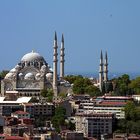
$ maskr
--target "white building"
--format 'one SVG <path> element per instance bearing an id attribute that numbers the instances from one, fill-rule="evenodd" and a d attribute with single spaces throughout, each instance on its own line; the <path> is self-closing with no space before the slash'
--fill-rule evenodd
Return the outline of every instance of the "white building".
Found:
<path id="1" fill-rule="evenodd" d="M 80 113 L 76 114 L 75 118 L 76 122 L 76 131 L 81 132 L 83 132 L 85 137 L 98 137 L 96 138 L 100 137 L 101 134 L 112 134 L 112 125 L 114 117 L 114 115 L 110 113 L 96 113 L 92 112 L 94 113 Z"/>
<path id="2" fill-rule="evenodd" d="M 21 97 L 14 101 L 9 101 L 5 100 L 5 97 L 0 97 L 0 115 L 3 116 L 11 116 L 11 113 L 16 111 L 19 110 L 23 110 L 23 108 L 22 104 L 24 103 L 28 103 L 31 99 L 31 97 Z"/>
<path id="3" fill-rule="evenodd" d="M 24 105 L 23 103 L 24 109 L 25 112 L 29 112 L 31 115 L 31 117 L 43 115 L 44 116 L 52 116 L 54 112 L 54 104 L 50 103 L 25 103 Z"/>
<path id="4" fill-rule="evenodd" d="M 124 107 L 126 104 L 126 102 L 122 101 L 120 101 L 116 100 L 118 101 L 113 100 L 109 101 L 111 100 L 107 100 L 95 101 L 97 102 L 93 101 L 87 100 L 84 101 L 85 100 L 81 101 L 78 107 L 77 112 L 82 113 L 96 112 L 97 113 L 111 113 L 115 115 L 117 119 L 124 119 L 125 117 Z"/>
<path id="5" fill-rule="evenodd" d="M 116 115 L 114 116 L 118 119 L 124 119 L 125 118 L 125 114 L 124 107 L 126 104 L 126 102 L 121 102 L 109 101 L 111 102 L 107 101 L 103 101 L 99 102 L 99 103 L 95 105 L 93 110 L 95 111 L 93 112 L 100 113 L 111 113 Z"/>

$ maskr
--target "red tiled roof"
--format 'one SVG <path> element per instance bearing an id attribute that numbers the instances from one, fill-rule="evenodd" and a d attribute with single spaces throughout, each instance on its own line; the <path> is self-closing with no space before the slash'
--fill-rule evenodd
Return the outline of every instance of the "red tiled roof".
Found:
<path id="1" fill-rule="evenodd" d="M 103 101 L 99 103 L 99 105 L 108 106 L 125 106 L 126 104 L 126 102 L 122 102 L 112 101 Z"/>
<path id="2" fill-rule="evenodd" d="M 5 136 L 5 134 L 0 134 L 0 136 Z"/>
<path id="3" fill-rule="evenodd" d="M 33 103 L 24 103 L 24 105 L 29 106 L 33 106 Z"/>
<path id="4" fill-rule="evenodd" d="M 18 111 L 14 112 L 14 114 L 30 114 L 27 112 L 21 111 Z"/>
<path id="5" fill-rule="evenodd" d="M 6 136 L 6 139 L 4 140 L 25 140 L 25 138 L 17 136 Z"/>

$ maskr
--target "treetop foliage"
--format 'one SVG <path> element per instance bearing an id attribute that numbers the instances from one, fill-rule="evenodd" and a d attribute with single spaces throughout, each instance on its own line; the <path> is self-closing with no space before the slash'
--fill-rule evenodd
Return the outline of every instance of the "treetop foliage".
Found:
<path id="1" fill-rule="evenodd" d="M 118 129 L 117 131 L 125 133 L 131 133 L 140 134 L 140 108 L 135 105 L 134 102 L 130 101 L 129 101 L 126 105 L 124 109 L 125 113 L 125 119 L 119 120 L 118 121 Z"/>
<path id="2" fill-rule="evenodd" d="M 0 78 L 2 78 L 3 79 L 9 71 L 7 70 L 2 70 L 0 73 Z"/>
<path id="3" fill-rule="evenodd" d="M 66 112 L 65 108 L 64 108 L 60 106 L 59 106 L 57 107 L 56 107 L 55 111 L 55 115 L 53 116 L 51 122 L 52 120 L 53 125 L 56 129 L 57 132 L 60 132 L 62 124 L 63 126 L 65 122 L 65 118 Z"/>
<path id="4" fill-rule="evenodd" d="M 91 96 L 96 96 L 101 95 L 101 94 L 98 88 L 94 86 L 92 82 L 91 83 L 90 79 L 82 77 L 81 75 L 76 76 L 70 75 L 68 76 L 66 76 L 65 79 L 71 83 L 72 85 L 73 83 L 73 92 L 76 94 L 89 94 Z"/>

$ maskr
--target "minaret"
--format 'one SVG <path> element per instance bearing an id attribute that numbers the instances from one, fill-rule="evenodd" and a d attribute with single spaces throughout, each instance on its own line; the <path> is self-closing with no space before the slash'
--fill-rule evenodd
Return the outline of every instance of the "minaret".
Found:
<path id="1" fill-rule="evenodd" d="M 65 63 L 64 56 L 65 56 L 64 51 L 65 50 L 64 45 L 64 37 L 62 33 L 61 47 L 60 56 L 60 79 L 62 80 L 64 77 L 64 61 Z"/>
<path id="2" fill-rule="evenodd" d="M 105 55 L 104 68 L 104 82 L 107 82 L 108 80 L 108 62 L 107 51 Z"/>
<path id="3" fill-rule="evenodd" d="M 53 57 L 53 86 L 54 96 L 57 96 L 58 92 L 57 83 L 57 61 L 58 63 L 57 54 L 58 56 L 57 50 L 58 46 L 57 45 L 57 36 L 55 31 L 54 45 L 53 48 L 54 48 Z"/>
<path id="4" fill-rule="evenodd" d="M 99 80 L 100 88 L 99 86 L 100 90 L 101 91 L 102 91 L 103 83 L 103 57 L 102 52 L 101 50 L 100 60 L 99 73 Z"/>

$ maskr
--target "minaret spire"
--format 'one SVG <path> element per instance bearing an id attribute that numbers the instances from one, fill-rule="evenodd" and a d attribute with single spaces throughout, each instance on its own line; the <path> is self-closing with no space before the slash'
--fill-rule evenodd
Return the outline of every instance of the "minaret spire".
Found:
<path id="1" fill-rule="evenodd" d="M 104 82 L 107 82 L 108 80 L 108 60 L 107 51 L 105 55 L 104 66 Z"/>
<path id="2" fill-rule="evenodd" d="M 57 41 L 57 34 L 55 30 L 55 34 L 54 41 Z"/>
<path id="3" fill-rule="evenodd" d="M 57 41 L 57 35 L 55 31 L 54 45 L 53 48 L 54 48 L 53 57 L 53 86 L 54 96 L 57 96 L 58 92 L 57 83 L 58 78 L 57 80 L 57 61 L 58 63 L 57 55 L 58 57 L 57 48 L 58 50 Z"/>
<path id="4" fill-rule="evenodd" d="M 65 63 L 64 56 L 65 56 L 64 51 L 65 50 L 64 45 L 64 37 L 62 33 L 61 47 L 60 56 L 60 79 L 62 80 L 64 77 L 64 61 Z"/>
<path id="5" fill-rule="evenodd" d="M 102 51 L 101 49 L 100 60 L 99 73 L 99 80 L 100 88 L 99 86 L 100 90 L 101 91 L 102 91 L 103 83 L 103 56 Z"/>

